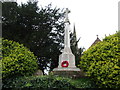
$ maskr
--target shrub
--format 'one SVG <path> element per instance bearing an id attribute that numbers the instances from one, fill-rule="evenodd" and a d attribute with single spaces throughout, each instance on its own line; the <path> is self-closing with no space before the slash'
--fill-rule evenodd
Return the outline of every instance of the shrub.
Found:
<path id="1" fill-rule="evenodd" d="M 4 80 L 3 87 L 4 88 L 41 88 L 39 89 L 48 88 L 46 89 L 51 88 L 59 88 L 60 90 L 63 89 L 61 90 L 68 89 L 83 88 L 94 88 L 96 87 L 94 83 L 95 82 L 92 82 L 90 78 L 84 78 L 74 79 L 62 77 L 58 76 L 50 75 L 48 76 L 37 76 L 23 77 L 11 78 L 5 81 Z"/>
<path id="2" fill-rule="evenodd" d="M 30 77 L 21 77 L 13 79 L 12 78 L 8 80 L 5 81 L 3 85 L 3 88 L 41 88 L 39 89 L 46 88 L 61 88 L 59 89 L 64 88 L 69 88 L 67 89 L 76 88 L 70 83 L 70 79 L 56 76 L 38 76 L 34 77 L 36 76 L 32 76 Z"/>
<path id="3" fill-rule="evenodd" d="M 96 88 L 96 84 L 91 80 L 92 79 L 87 77 L 83 77 L 81 78 L 74 79 L 70 82 L 77 88 Z"/>
<path id="4" fill-rule="evenodd" d="M 23 45 L 16 42 L 5 39 L 5 40 L 2 41 L 3 46 L 2 47 L 2 56 L 3 54 L 2 63 L 2 75 L 3 79 L 5 78 L 9 78 L 17 76 L 19 76 L 32 75 L 35 71 L 37 68 L 38 67 L 37 62 L 36 56 L 25 47 Z"/>
<path id="5" fill-rule="evenodd" d="M 113 35 L 111 35 L 107 37 L 102 41 L 98 43 L 94 46 L 93 46 L 83 53 L 84 54 L 81 58 L 80 64 L 79 66 L 84 69 L 85 72 L 86 70 L 87 75 L 93 78 L 93 79 L 99 87 L 110 88 L 120 88 L 120 36 L 119 38 L 120 32 L 119 32 Z"/>

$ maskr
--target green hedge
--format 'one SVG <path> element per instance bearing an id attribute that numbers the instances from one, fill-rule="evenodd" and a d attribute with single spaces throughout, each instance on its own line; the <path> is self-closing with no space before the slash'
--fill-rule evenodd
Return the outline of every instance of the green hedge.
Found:
<path id="1" fill-rule="evenodd" d="M 119 38 L 120 32 L 119 32 L 113 35 L 111 35 L 107 37 L 102 41 L 98 43 L 94 46 L 93 46 L 83 53 L 83 56 L 81 57 L 82 61 L 81 59 L 80 64 L 79 66 L 84 69 L 84 70 L 87 74 L 88 76 L 92 77 L 94 81 L 95 81 L 98 86 L 98 87 L 111 88 L 120 88 L 120 36 Z"/>
<path id="2" fill-rule="evenodd" d="M 71 84 L 70 83 L 70 79 L 66 78 L 59 77 L 53 76 L 35 76 L 37 77 L 33 76 L 31 77 L 21 77 L 13 79 L 12 78 L 5 81 L 3 85 L 3 88 L 38 88 L 42 89 L 43 88 L 73 88 L 75 87 Z"/>
<path id="3" fill-rule="evenodd" d="M 68 90 L 72 89 L 72 90 L 76 88 L 95 88 L 95 86 L 91 81 L 89 78 L 73 79 L 62 77 L 51 75 L 47 76 L 37 76 L 25 77 L 13 78 L 12 80 L 12 78 L 5 81 L 4 80 L 3 87 L 4 88 L 37 88 L 35 89 L 39 88 L 42 89 L 47 88 L 45 89 L 53 88 L 57 88 L 61 90 L 62 88 L 62 90 L 66 89 Z"/>
<path id="4" fill-rule="evenodd" d="M 6 78 L 11 78 L 17 76 L 21 76 L 32 75 L 38 67 L 36 56 L 25 47 L 23 45 L 13 41 L 5 39 L 5 41 L 3 38 L 2 43 L 2 57 L 3 55 L 2 62 L 2 75 L 3 79 Z"/>

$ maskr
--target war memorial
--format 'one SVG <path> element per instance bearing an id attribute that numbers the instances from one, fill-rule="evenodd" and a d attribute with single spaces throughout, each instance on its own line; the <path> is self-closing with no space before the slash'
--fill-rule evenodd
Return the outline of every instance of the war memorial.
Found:
<path id="1" fill-rule="evenodd" d="M 80 76 L 81 72 L 81 70 L 75 66 L 75 57 L 71 50 L 70 45 L 70 22 L 68 16 L 69 12 L 70 12 L 68 8 L 66 8 L 65 15 L 65 22 L 64 37 L 64 47 L 63 51 L 61 55 L 59 55 L 59 61 L 58 65 L 59 63 L 58 67 L 53 69 L 53 71 L 54 75 L 67 76 L 73 77 L 74 76 Z"/>

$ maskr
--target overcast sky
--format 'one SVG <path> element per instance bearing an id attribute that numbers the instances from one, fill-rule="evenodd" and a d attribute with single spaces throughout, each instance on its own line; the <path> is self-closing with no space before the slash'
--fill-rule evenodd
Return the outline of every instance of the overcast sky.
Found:
<path id="1" fill-rule="evenodd" d="M 105 33 L 108 37 L 109 34 L 114 34 L 118 29 L 118 1 L 120 1 L 120 0 L 37 0 L 39 1 L 38 6 L 43 6 L 43 7 L 48 5 L 48 4 L 52 3 L 53 7 L 53 8 L 57 6 L 57 7 L 62 9 L 63 8 L 70 8 L 68 9 L 72 12 L 69 14 L 69 18 L 71 23 L 71 30 L 73 30 L 73 24 L 75 23 L 76 28 L 77 38 L 81 37 L 80 41 L 78 46 L 81 47 L 85 47 L 86 49 L 90 47 L 90 46 L 95 40 L 97 38 L 96 35 L 99 35 L 99 37 L 101 40 L 105 37 Z M 18 3 L 22 3 L 21 2 L 25 3 L 29 0 L 17 0 Z"/>

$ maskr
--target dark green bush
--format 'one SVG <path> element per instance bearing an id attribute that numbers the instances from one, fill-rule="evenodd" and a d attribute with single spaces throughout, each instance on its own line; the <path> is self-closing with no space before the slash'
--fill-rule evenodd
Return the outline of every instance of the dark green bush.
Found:
<path id="1" fill-rule="evenodd" d="M 85 78 L 81 78 L 73 79 L 71 83 L 77 88 L 96 88 L 96 85 L 90 78 L 84 77 Z"/>
<path id="2" fill-rule="evenodd" d="M 22 78 L 24 77 L 14 78 L 12 80 L 12 78 L 5 81 L 4 80 L 3 88 L 42 88 L 40 89 L 45 88 L 70 88 L 68 89 L 72 88 L 76 88 L 70 83 L 70 79 L 61 77 L 53 76 L 36 76 L 38 77 L 33 76 L 31 77 L 26 77 Z"/>
<path id="3" fill-rule="evenodd" d="M 79 66 L 86 71 L 87 75 L 93 78 L 93 79 L 99 87 L 110 88 L 120 88 L 120 38 L 119 36 L 120 32 L 117 33 L 113 35 L 111 35 L 107 37 L 102 41 L 98 43 L 94 46 L 93 46 L 83 53 L 83 56 L 81 57 L 82 61 L 81 59 L 80 64 Z"/>
<path id="4" fill-rule="evenodd" d="M 23 45 L 16 42 L 5 39 L 6 40 L 2 40 L 2 45 L 3 43 L 2 50 L 2 57 L 3 55 L 2 62 L 2 75 L 3 79 L 8 78 L 16 77 L 17 76 L 21 76 L 32 75 L 38 67 L 37 62 L 36 56 L 25 47 Z"/>
<path id="5" fill-rule="evenodd" d="M 95 88 L 95 84 L 90 80 L 92 79 L 86 78 L 73 79 L 62 77 L 50 75 L 48 76 L 35 76 L 25 77 L 11 78 L 5 81 L 4 80 L 3 87 L 4 88 L 39 88 L 41 89 L 48 88 L 46 89 L 51 88 L 59 88 L 60 90 L 63 89 L 61 90 L 68 89 L 83 88 Z"/>

